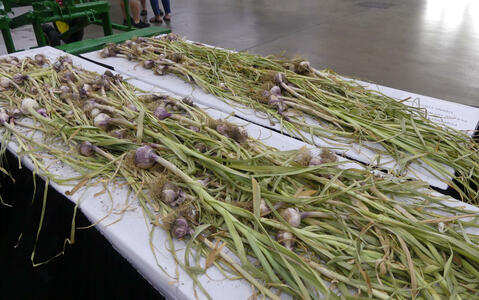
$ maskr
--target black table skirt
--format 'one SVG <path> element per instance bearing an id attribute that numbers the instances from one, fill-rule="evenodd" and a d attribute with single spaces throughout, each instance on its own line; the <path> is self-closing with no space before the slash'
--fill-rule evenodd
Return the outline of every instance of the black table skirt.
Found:
<path id="1" fill-rule="evenodd" d="M 77 230 L 75 244 L 66 246 L 65 254 L 42 266 L 33 267 L 30 258 L 34 246 L 41 213 L 44 188 L 44 181 L 37 176 L 36 181 L 36 193 L 33 199 L 34 180 L 31 171 L 25 168 L 18 170 L 18 160 L 8 152 L 4 166 L 12 173 L 15 183 L 7 176 L 2 174 L 0 182 L 0 194 L 3 200 L 14 207 L 0 206 L 0 299 L 152 299 L 163 299 L 161 295 L 120 255 L 115 251 L 107 240 L 94 228 L 83 230 Z M 40 262 L 53 257 L 62 250 L 65 237 L 69 238 L 74 205 L 67 199 L 52 188 L 49 188 L 45 217 L 37 246 L 35 262 Z M 86 226 L 91 224 L 79 210 L 76 219 L 77 226 Z"/>

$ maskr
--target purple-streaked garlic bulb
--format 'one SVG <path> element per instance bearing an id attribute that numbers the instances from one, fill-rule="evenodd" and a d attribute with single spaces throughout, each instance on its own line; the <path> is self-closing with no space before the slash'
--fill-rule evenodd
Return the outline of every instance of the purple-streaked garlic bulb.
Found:
<path id="1" fill-rule="evenodd" d="M 1 77 L 0 80 L 0 86 L 5 89 L 9 88 L 11 83 L 9 79 L 5 77 Z"/>
<path id="2" fill-rule="evenodd" d="M 180 239 L 184 237 L 189 234 L 190 234 L 191 230 L 188 223 L 186 219 L 182 217 L 180 217 L 176 219 L 173 225 L 171 232 L 174 238 Z"/>
<path id="3" fill-rule="evenodd" d="M 18 119 L 22 117 L 23 115 L 23 114 L 18 108 L 14 108 L 14 109 L 10 111 L 10 116 L 14 119 Z"/>
<path id="4" fill-rule="evenodd" d="M 4 108 L 0 108 L 0 124 L 8 123 L 10 118 L 10 117 L 7 112 Z"/>
<path id="5" fill-rule="evenodd" d="M 83 111 L 85 112 L 89 112 L 93 110 L 96 106 L 96 101 L 92 99 L 88 99 L 90 100 L 85 101 L 83 105 Z"/>
<path id="6" fill-rule="evenodd" d="M 81 98 L 86 98 L 92 90 L 92 88 L 90 84 L 84 83 L 86 84 L 81 85 L 81 87 L 79 89 L 79 93 Z"/>
<path id="7" fill-rule="evenodd" d="M 157 75 L 163 75 L 167 74 L 168 68 L 168 66 L 163 64 L 158 64 L 158 66 L 154 68 L 154 73 Z"/>
<path id="8" fill-rule="evenodd" d="M 284 82 L 285 82 L 286 78 L 284 73 L 279 72 L 277 73 L 273 76 L 273 82 L 276 84 L 280 84 Z"/>
<path id="9" fill-rule="evenodd" d="M 31 98 L 24 98 L 21 104 L 21 109 L 20 107 L 21 112 L 25 115 L 29 115 L 30 113 L 30 109 L 35 110 L 37 110 L 39 107 L 37 101 Z"/>
<path id="10" fill-rule="evenodd" d="M 53 66 L 54 68 L 57 72 L 61 70 L 62 68 L 62 64 L 60 60 L 56 60 L 58 61 L 54 62 Z"/>
<path id="11" fill-rule="evenodd" d="M 70 71 L 65 71 L 67 72 L 64 72 L 60 79 L 60 81 L 64 83 L 73 82 L 77 81 L 77 79 L 74 74 Z"/>
<path id="12" fill-rule="evenodd" d="M 191 96 L 187 96 L 183 98 L 182 101 L 185 104 L 189 106 L 194 106 L 194 104 L 193 100 Z"/>
<path id="13" fill-rule="evenodd" d="M 103 48 L 99 53 L 100 57 L 105 58 L 111 57 L 110 56 L 110 50 L 107 48 Z"/>
<path id="14" fill-rule="evenodd" d="M 94 118 L 100 114 L 101 112 L 101 110 L 97 108 L 93 108 L 90 112 L 91 117 Z"/>
<path id="15" fill-rule="evenodd" d="M 120 75 L 116 74 L 117 75 L 113 74 L 110 70 L 106 70 L 103 75 L 108 76 L 106 77 L 114 78 Z"/>
<path id="16" fill-rule="evenodd" d="M 117 129 L 115 130 L 114 130 L 110 132 L 111 136 L 115 137 L 119 139 L 123 139 L 126 138 L 127 134 L 127 130 L 125 129 Z"/>
<path id="17" fill-rule="evenodd" d="M 143 43 L 147 41 L 146 38 L 142 37 L 133 37 L 132 39 L 135 43 L 139 44 Z"/>
<path id="18" fill-rule="evenodd" d="M 228 126 L 225 124 L 220 124 L 216 126 L 216 131 L 222 135 L 229 137 L 228 136 Z"/>
<path id="19" fill-rule="evenodd" d="M 178 193 L 178 197 L 176 199 L 172 204 L 171 202 L 171 206 L 177 206 L 181 204 L 186 200 L 187 196 L 187 195 L 184 191 L 180 189 Z"/>
<path id="20" fill-rule="evenodd" d="M 275 104 L 275 105 L 278 112 L 280 114 L 283 116 L 283 114 L 287 109 L 287 105 L 283 102 L 285 101 L 280 101 Z"/>
<path id="21" fill-rule="evenodd" d="M 261 92 L 262 97 L 267 98 L 269 98 L 271 94 L 269 90 L 263 90 L 262 94 Z"/>
<path id="22" fill-rule="evenodd" d="M 155 109 L 154 113 L 155 117 L 159 120 L 163 120 L 171 116 L 171 114 L 163 107 L 159 106 Z"/>
<path id="23" fill-rule="evenodd" d="M 309 61 L 301 61 L 296 67 L 296 68 L 295 72 L 300 74 L 304 74 L 305 73 L 310 72 L 311 68 L 310 63 Z"/>
<path id="24" fill-rule="evenodd" d="M 152 69 L 154 66 L 154 61 L 152 60 L 146 60 L 142 62 L 142 64 L 143 68 L 148 69 Z"/>
<path id="25" fill-rule="evenodd" d="M 296 208 L 289 207 L 289 208 L 282 209 L 280 212 L 281 218 L 282 216 L 285 220 L 287 222 L 293 227 L 297 227 L 300 225 L 301 221 L 301 215 L 298 209 Z"/>
<path id="26" fill-rule="evenodd" d="M 163 201 L 170 204 L 174 202 L 177 198 L 179 194 L 179 188 L 175 185 L 169 182 L 167 182 L 162 186 L 161 197 L 162 201 Z"/>
<path id="27" fill-rule="evenodd" d="M 79 146 L 78 150 L 81 155 L 86 156 L 91 156 L 94 154 L 95 150 L 94 151 L 94 146 L 91 142 L 87 141 L 83 141 Z"/>
<path id="28" fill-rule="evenodd" d="M 70 65 L 74 64 L 73 63 L 72 58 L 66 55 L 61 57 L 60 56 L 60 60 L 62 64 L 67 65 L 69 64 Z"/>
<path id="29" fill-rule="evenodd" d="M 63 85 L 59 87 L 60 94 L 60 98 L 62 99 L 66 99 L 70 98 L 71 94 L 71 88 L 69 86 Z"/>
<path id="30" fill-rule="evenodd" d="M 21 84 L 24 80 L 28 79 L 28 75 L 25 75 L 18 73 L 14 75 L 13 76 L 13 81 L 18 84 Z"/>
<path id="31" fill-rule="evenodd" d="M 61 93 L 68 93 L 72 90 L 71 89 L 70 87 L 66 85 L 63 85 L 59 87 L 60 94 Z"/>
<path id="32" fill-rule="evenodd" d="M 93 90 L 99 90 L 103 89 L 106 91 L 110 90 L 110 84 L 109 77 L 104 75 L 102 76 L 97 76 L 95 79 L 95 80 L 92 85 Z"/>
<path id="33" fill-rule="evenodd" d="M 278 103 L 282 101 L 277 95 L 271 94 L 270 95 L 268 98 L 268 104 L 272 105 L 276 105 Z"/>
<path id="34" fill-rule="evenodd" d="M 311 166 L 317 166 L 322 164 L 321 158 L 317 157 L 312 157 L 310 160 L 308 165 Z"/>
<path id="35" fill-rule="evenodd" d="M 194 126 L 189 126 L 189 129 L 195 132 L 199 133 L 200 131 L 200 129 L 198 127 Z"/>
<path id="36" fill-rule="evenodd" d="M 134 159 L 136 167 L 143 169 L 147 169 L 151 167 L 155 164 L 155 158 L 156 154 L 155 154 L 153 149 L 149 146 L 144 146 L 140 147 L 136 150 Z"/>
<path id="37" fill-rule="evenodd" d="M 104 113 L 99 113 L 98 115 L 94 117 L 94 122 L 93 122 L 95 126 L 100 128 L 104 130 L 106 130 L 109 128 L 110 124 L 110 116 Z"/>
<path id="38" fill-rule="evenodd" d="M 294 236 L 291 232 L 283 231 L 279 231 L 277 234 L 276 239 L 278 242 L 286 248 L 290 250 L 292 250 L 294 245 Z"/>
<path id="39" fill-rule="evenodd" d="M 45 108 L 41 108 L 37 110 L 37 114 L 38 113 L 42 116 L 46 118 L 48 117 L 48 116 L 47 112 Z"/>
<path id="40" fill-rule="evenodd" d="M 63 69 L 69 65 L 72 65 L 72 59 L 68 56 L 62 56 L 61 58 L 60 56 L 54 64 L 54 67 L 57 72 Z"/>
<path id="41" fill-rule="evenodd" d="M 270 94 L 278 96 L 281 96 L 281 89 L 280 87 L 275 85 L 275 86 L 272 87 L 269 92 L 270 92 Z"/>
<path id="42" fill-rule="evenodd" d="M 46 62 L 46 57 L 42 54 L 36 54 L 34 57 L 34 59 L 37 65 L 41 66 L 45 64 Z"/>

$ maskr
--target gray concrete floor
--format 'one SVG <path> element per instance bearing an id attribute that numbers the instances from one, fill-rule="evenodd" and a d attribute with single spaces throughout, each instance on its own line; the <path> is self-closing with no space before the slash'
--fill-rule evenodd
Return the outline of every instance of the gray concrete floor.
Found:
<path id="1" fill-rule="evenodd" d="M 173 31 L 189 39 L 224 47 L 266 55 L 283 53 L 288 56 L 303 56 L 318 68 L 329 68 L 341 74 L 352 76 L 400 89 L 469 105 L 479 105 L 479 0 L 404 0 L 400 1 L 386 0 L 299 0 L 293 1 L 277 0 L 172 0 L 172 21 L 170 25 Z M 110 0 L 112 21 L 122 22 L 118 0 Z M 101 35 L 100 27 L 89 27 L 86 37 L 95 37 Z M 148 17 L 152 16 L 151 6 L 147 3 Z"/>

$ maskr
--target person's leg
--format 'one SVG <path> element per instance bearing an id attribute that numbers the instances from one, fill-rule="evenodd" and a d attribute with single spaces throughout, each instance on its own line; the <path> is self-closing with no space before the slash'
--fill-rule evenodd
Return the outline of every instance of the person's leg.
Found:
<path id="1" fill-rule="evenodd" d="M 141 14 L 139 15 L 143 16 L 147 16 L 146 4 L 146 0 L 140 0 L 141 7 L 142 11 L 141 9 Z"/>
<path id="2" fill-rule="evenodd" d="M 150 4 L 152 8 L 154 13 L 154 18 L 153 16 L 150 20 L 151 23 L 162 23 L 162 19 L 161 18 L 162 12 L 160 8 L 159 7 L 159 0 L 150 0 Z"/>
<path id="3" fill-rule="evenodd" d="M 123 20 L 126 20 L 126 15 L 125 11 L 124 2 L 123 0 L 119 0 L 121 9 L 122 17 L 123 15 Z"/>
<path id="4" fill-rule="evenodd" d="M 165 12 L 165 15 L 164 20 L 169 21 L 171 19 L 170 12 L 171 14 L 170 5 L 170 0 L 162 0 L 162 4 Z"/>
<path id="5" fill-rule="evenodd" d="M 154 14 L 156 17 L 160 16 L 160 13 L 161 11 L 159 7 L 159 0 L 150 0 L 150 4 L 154 13 Z"/>
<path id="6" fill-rule="evenodd" d="M 133 23 L 136 24 L 140 22 L 140 5 L 139 0 L 130 0 L 129 2 L 132 15 Z"/>

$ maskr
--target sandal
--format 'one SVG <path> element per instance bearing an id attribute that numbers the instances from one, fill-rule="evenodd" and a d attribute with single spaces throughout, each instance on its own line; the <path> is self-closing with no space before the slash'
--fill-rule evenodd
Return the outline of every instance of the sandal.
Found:
<path id="1" fill-rule="evenodd" d="M 149 23 L 145 23 L 141 20 L 137 23 L 132 22 L 132 25 L 135 27 L 140 29 L 143 28 L 149 27 L 150 25 Z"/>
<path id="2" fill-rule="evenodd" d="M 156 23 L 161 24 L 162 22 L 162 20 L 160 16 L 155 16 L 153 17 L 149 20 L 151 24 L 152 23 Z"/>
<path id="3" fill-rule="evenodd" d="M 171 21 L 171 15 L 170 14 L 166 14 L 163 18 L 163 20 L 167 22 Z"/>

